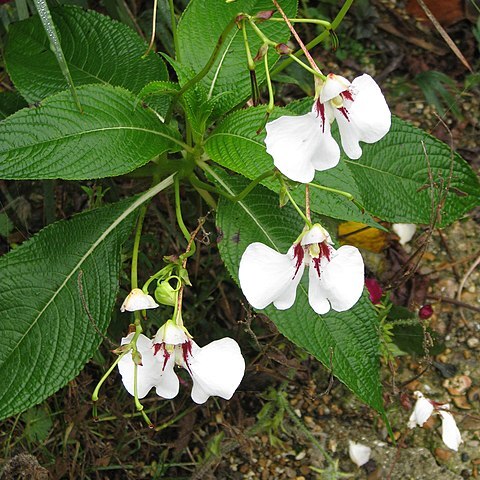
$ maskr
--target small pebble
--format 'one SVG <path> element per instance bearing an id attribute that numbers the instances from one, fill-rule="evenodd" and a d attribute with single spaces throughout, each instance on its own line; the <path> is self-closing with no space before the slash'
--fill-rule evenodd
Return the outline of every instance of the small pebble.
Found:
<path id="1" fill-rule="evenodd" d="M 480 340 L 476 337 L 472 337 L 467 340 L 467 346 L 472 349 L 474 349 L 478 347 L 480 343 Z"/>

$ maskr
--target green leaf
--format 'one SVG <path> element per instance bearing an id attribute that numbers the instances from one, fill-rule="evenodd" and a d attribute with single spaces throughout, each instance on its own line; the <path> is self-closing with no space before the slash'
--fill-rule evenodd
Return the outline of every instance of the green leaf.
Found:
<path id="1" fill-rule="evenodd" d="M 92 179 L 125 174 L 143 165 L 161 153 L 178 150 L 179 135 L 161 122 L 153 112 L 140 106 L 134 109 L 135 97 L 124 89 L 103 85 L 92 85 L 79 88 L 77 92 L 84 111 L 79 113 L 68 92 L 62 92 L 45 100 L 38 108 L 21 110 L 0 123 L 0 177 L 6 179 Z"/>
<path id="2" fill-rule="evenodd" d="M 73 81 L 76 86 L 95 83 L 109 84 L 123 87 L 135 93 L 139 92 L 144 85 L 152 81 L 168 79 L 166 68 L 160 57 L 152 53 L 145 58 L 141 58 L 147 47 L 145 43 L 136 33 L 126 26 L 93 11 L 88 11 L 72 6 L 65 6 L 52 10 L 52 15 Z M 67 83 L 50 48 L 49 41 L 37 15 L 26 20 L 11 25 L 5 53 L 5 60 L 10 77 L 17 88 L 30 104 L 67 88 Z"/>
<path id="3" fill-rule="evenodd" d="M 237 111 L 230 115 L 211 133 L 205 144 L 205 150 L 213 161 L 221 165 L 252 179 L 273 168 L 273 158 L 267 153 L 264 141 L 265 131 L 257 135 L 256 131 L 264 119 L 265 115 L 265 106 Z M 377 223 L 368 215 L 363 213 L 349 200 L 338 194 L 311 188 L 311 209 L 317 213 L 338 219 L 357 221 L 377 227 Z M 355 196 L 357 201 L 362 202 L 362 198 L 352 174 L 344 162 L 340 162 L 336 168 L 316 173 L 314 183 L 348 192 Z M 305 189 L 300 185 L 293 193 L 294 199 L 300 204 L 304 205 Z M 268 179 L 261 183 L 273 191 L 278 192 L 280 188 L 278 181 L 273 179 Z M 272 120 L 286 114 L 290 114 L 288 110 L 279 108 L 274 111 L 270 118 Z"/>
<path id="4" fill-rule="evenodd" d="M 345 160 L 357 183 L 364 205 L 368 211 L 384 220 L 395 223 L 429 224 L 432 211 L 431 193 L 433 193 L 436 207 L 444 194 L 452 163 L 453 167 L 450 188 L 445 200 L 438 226 L 445 226 L 460 218 L 465 213 L 477 206 L 480 201 L 480 184 L 476 175 L 468 164 L 446 144 L 425 132 L 400 119 L 393 117 L 391 130 L 383 139 L 374 144 L 362 146 L 363 154 L 359 161 Z M 430 189 L 428 161 L 430 164 L 434 187 Z"/>
<path id="5" fill-rule="evenodd" d="M 46 440 L 53 426 L 53 421 L 47 409 L 40 407 L 34 407 L 25 412 L 21 417 L 21 421 L 25 422 L 24 434 L 29 442 L 38 442 L 40 443 Z"/>
<path id="6" fill-rule="evenodd" d="M 22 108 L 26 107 L 27 105 L 24 99 L 16 92 L 0 92 L 0 121 Z"/>
<path id="7" fill-rule="evenodd" d="M 0 304 L 2 308 L 0 325 L 0 419 L 13 415 L 38 403 L 56 391 L 77 375 L 96 349 L 101 340 L 98 331 L 105 332 L 117 294 L 121 246 L 132 230 L 135 210 L 155 194 L 172 184 L 172 176 L 139 197 L 81 214 L 67 221 L 60 221 L 46 228 L 26 242 L 0 259 Z M 90 316 L 86 313 L 85 304 L 88 309 Z"/>
<path id="8" fill-rule="evenodd" d="M 280 312 L 272 306 L 266 308 L 265 312 L 276 325 L 282 334 L 317 358 L 328 368 L 332 368 L 333 374 L 343 382 L 364 401 L 378 411 L 383 413 L 383 406 L 378 361 L 379 343 L 377 330 L 378 321 L 371 303 L 365 294 L 350 311 L 340 313 L 332 311 L 325 315 L 319 316 L 309 307 L 306 285 L 302 282 L 297 290 L 297 300 L 292 308 Z M 282 253 L 286 252 L 303 228 L 303 224 L 297 213 L 289 206 L 279 209 L 277 205 L 277 196 L 263 187 L 256 187 L 242 202 L 234 203 L 221 199 L 218 207 L 217 224 L 222 236 L 219 246 L 220 253 L 232 277 L 238 282 L 237 272 L 241 256 L 250 243 L 260 241 Z M 217 175 L 216 181 L 230 193 L 237 194 L 247 185 L 246 180 L 236 176 L 229 176 L 225 173 Z"/>
<path id="9" fill-rule="evenodd" d="M 240 12 L 252 15 L 260 11 L 270 10 L 274 8 L 272 3 L 267 0 L 239 0 L 229 3 L 216 0 L 191 0 L 178 25 L 179 52 L 176 59 L 198 73 L 206 65 L 215 48 L 218 40 L 225 28 Z M 241 30 L 234 26 L 227 37 L 215 62 L 207 75 L 203 78 L 202 83 L 207 89 L 209 99 L 221 93 L 226 94 L 221 97 L 216 105 L 214 115 L 219 115 L 228 111 L 237 105 L 247 100 L 251 95 L 250 78 L 245 51 L 245 47 Z M 288 27 L 282 22 L 268 22 L 258 23 L 259 28 L 272 40 L 279 43 L 286 42 L 289 37 Z M 249 26 L 247 32 L 252 55 L 255 56 L 262 42 Z M 288 17 L 294 17 L 297 9 L 297 0 L 284 0 L 281 5 Z M 258 62 L 257 67 L 257 80 L 262 83 L 265 79 L 263 62 Z M 279 58 L 274 49 L 269 48 L 269 65 L 272 66 Z M 274 17 L 280 17 L 277 12 Z"/>

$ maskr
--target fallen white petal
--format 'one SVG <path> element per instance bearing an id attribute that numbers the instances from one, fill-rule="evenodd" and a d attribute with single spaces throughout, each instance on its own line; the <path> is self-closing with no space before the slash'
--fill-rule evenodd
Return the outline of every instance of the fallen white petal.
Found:
<path id="1" fill-rule="evenodd" d="M 452 450 L 457 451 L 459 446 L 463 441 L 459 430 L 454 419 L 453 415 L 449 412 L 442 410 L 438 411 L 442 419 L 442 439 L 445 445 Z M 441 407 L 446 409 L 449 405 L 445 405 Z"/>
<path id="2" fill-rule="evenodd" d="M 422 427 L 425 422 L 429 419 L 432 414 L 434 409 L 433 404 L 429 400 L 425 398 L 421 392 L 415 390 L 414 395 L 417 399 L 415 404 L 414 409 L 409 419 L 408 423 L 408 427 L 411 429 L 418 425 L 418 426 Z"/>
<path id="3" fill-rule="evenodd" d="M 285 309 L 293 306 L 297 286 L 302 276 L 304 267 L 303 262 L 296 275 L 296 263 L 293 257 L 293 246 L 287 254 L 282 254 L 259 242 L 255 242 L 247 247 L 240 261 L 239 272 L 239 280 L 242 291 L 249 302 L 254 308 L 262 309 L 275 301 L 277 308 Z"/>
<path id="4" fill-rule="evenodd" d="M 416 224 L 411 224 L 397 223 L 392 225 L 392 230 L 398 235 L 400 244 L 403 245 L 407 244 L 411 240 L 415 234 L 416 230 Z"/>
<path id="5" fill-rule="evenodd" d="M 125 299 L 120 309 L 121 312 L 128 311 L 132 312 L 142 310 L 156 308 L 159 306 L 155 301 L 150 295 L 146 294 L 139 288 L 134 288 L 128 295 Z"/>
<path id="6" fill-rule="evenodd" d="M 371 454 L 371 448 L 365 445 L 358 443 L 352 442 L 354 441 L 349 440 L 349 455 L 351 460 L 359 467 L 365 464 L 369 461 Z"/>
<path id="7" fill-rule="evenodd" d="M 210 396 L 219 396 L 227 400 L 231 398 L 241 381 L 243 377 L 245 369 L 245 363 L 238 344 L 234 339 L 228 337 L 212 342 L 201 349 L 193 342 L 192 355 L 189 359 L 187 368 L 193 380 L 193 386 L 191 395 L 194 402 L 201 404 L 205 402 Z"/>

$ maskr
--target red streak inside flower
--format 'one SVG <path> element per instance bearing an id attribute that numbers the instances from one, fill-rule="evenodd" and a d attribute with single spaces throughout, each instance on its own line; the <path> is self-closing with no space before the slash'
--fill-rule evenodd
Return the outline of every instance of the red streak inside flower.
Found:
<path id="1" fill-rule="evenodd" d="M 188 357 L 191 356 L 192 356 L 192 349 L 191 342 L 188 340 L 186 340 L 182 345 L 183 358 L 188 369 L 191 373 L 190 367 L 188 361 Z"/>
<path id="2" fill-rule="evenodd" d="M 292 279 L 293 280 L 297 274 L 304 260 L 304 247 L 299 243 L 294 245 L 294 257 L 296 260 L 296 269 L 294 275 Z"/>
<path id="3" fill-rule="evenodd" d="M 347 109 L 345 107 L 341 107 L 337 109 L 343 114 L 343 116 L 347 119 L 345 120 L 350 121 L 349 118 Z"/>
<path id="4" fill-rule="evenodd" d="M 319 244 L 321 255 L 326 257 L 329 262 L 330 260 L 330 246 L 325 242 L 323 242 Z"/>
<path id="5" fill-rule="evenodd" d="M 319 97 L 316 102 L 316 105 L 317 117 L 320 115 L 322 123 L 322 133 L 324 133 L 325 119 L 325 108 L 323 104 L 320 100 Z"/>
<path id="6" fill-rule="evenodd" d="M 319 253 L 318 257 L 316 257 L 312 258 L 315 270 L 317 271 L 319 277 L 320 279 L 321 273 L 321 261 L 322 257 L 325 257 L 329 262 L 331 257 L 330 258 L 331 253 L 330 246 L 325 242 L 320 242 L 322 243 L 318 243 L 319 249 Z"/>
<path id="7" fill-rule="evenodd" d="M 160 349 L 164 346 L 164 343 L 155 343 L 154 345 L 153 343 L 154 355 L 156 355 Z"/>
<path id="8" fill-rule="evenodd" d="M 348 100 L 352 101 L 354 100 L 352 95 L 350 91 L 348 90 L 346 90 L 340 93 L 344 100 Z"/>
<path id="9" fill-rule="evenodd" d="M 164 371 L 166 367 L 167 362 L 171 355 L 167 350 L 165 347 L 165 343 L 163 341 L 162 343 L 158 343 L 153 345 L 154 349 L 154 355 L 155 355 L 160 351 L 158 350 L 163 350 L 164 362 L 163 361 L 162 371 Z"/>

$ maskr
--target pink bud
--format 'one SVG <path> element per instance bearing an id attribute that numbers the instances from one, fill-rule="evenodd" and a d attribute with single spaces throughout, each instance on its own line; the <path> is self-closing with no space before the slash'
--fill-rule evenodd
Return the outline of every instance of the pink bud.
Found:
<path id="1" fill-rule="evenodd" d="M 292 53 L 293 51 L 292 49 L 285 44 L 284 43 L 280 43 L 275 46 L 275 48 L 278 54 L 283 55 L 287 55 Z"/>
<path id="2" fill-rule="evenodd" d="M 266 20 L 270 19 L 275 12 L 275 10 L 266 10 L 268 11 L 264 11 L 258 12 L 255 16 L 255 17 L 262 20 Z"/>
<path id="3" fill-rule="evenodd" d="M 426 304 L 420 308 L 418 314 L 420 319 L 425 320 L 430 319 L 433 314 L 433 309 L 431 305 L 430 304 Z"/>
<path id="4" fill-rule="evenodd" d="M 365 281 L 365 285 L 369 293 L 369 297 L 373 304 L 377 304 L 380 303 L 381 298 L 383 294 L 383 291 L 379 283 L 376 279 L 372 278 L 366 278 Z"/>

